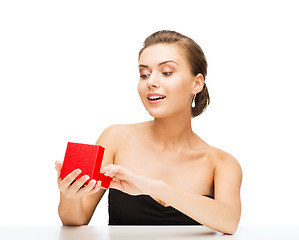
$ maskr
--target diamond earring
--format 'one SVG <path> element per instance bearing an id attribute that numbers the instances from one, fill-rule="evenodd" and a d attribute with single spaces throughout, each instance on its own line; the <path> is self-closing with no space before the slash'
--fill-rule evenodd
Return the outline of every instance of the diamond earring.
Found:
<path id="1" fill-rule="evenodd" d="M 192 103 L 192 108 L 196 107 L 195 106 L 195 102 L 196 94 L 194 94 L 194 97 Z"/>

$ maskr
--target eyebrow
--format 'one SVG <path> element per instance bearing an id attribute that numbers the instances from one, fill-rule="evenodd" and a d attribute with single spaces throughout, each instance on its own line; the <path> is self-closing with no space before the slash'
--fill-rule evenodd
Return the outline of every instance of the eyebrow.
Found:
<path id="1" fill-rule="evenodd" d="M 176 62 L 171 60 L 166 60 L 168 61 L 164 61 L 158 64 L 158 66 L 160 66 L 167 63 L 172 62 L 178 65 L 180 65 Z M 140 63 L 139 67 L 149 68 L 149 66 L 141 64 Z"/>

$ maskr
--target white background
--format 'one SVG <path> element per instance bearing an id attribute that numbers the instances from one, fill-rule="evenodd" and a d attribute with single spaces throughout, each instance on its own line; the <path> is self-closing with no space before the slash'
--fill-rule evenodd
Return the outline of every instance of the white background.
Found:
<path id="1" fill-rule="evenodd" d="M 137 92 L 138 75 L 137 56 L 145 38 L 153 32 L 164 29 L 177 31 L 192 38 L 203 48 L 209 64 L 207 80 L 211 103 L 204 114 L 192 120 L 194 131 L 209 144 L 229 152 L 239 160 L 243 170 L 242 198 L 243 210 L 240 224 L 261 224 L 265 225 L 282 224 L 299 224 L 298 155 L 298 109 L 299 97 L 297 93 L 299 85 L 298 68 L 299 44 L 298 29 L 299 16 L 297 1 L 101 1 L 49 1 L 35 0 L 19 1 L 9 0 L 0 2 L 0 105 L 1 109 L 0 140 L 1 180 L 0 225 L 61 225 L 57 210 L 59 195 L 56 182 L 55 160 L 63 160 L 67 141 L 94 144 L 103 130 L 112 124 L 141 122 L 153 119 L 144 108 Z M 107 193 L 100 203 L 90 225 L 107 224 Z"/>

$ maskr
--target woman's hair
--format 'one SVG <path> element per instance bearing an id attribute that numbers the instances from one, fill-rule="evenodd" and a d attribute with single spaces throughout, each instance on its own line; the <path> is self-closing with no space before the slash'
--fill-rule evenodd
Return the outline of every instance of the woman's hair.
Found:
<path id="1" fill-rule="evenodd" d="M 162 30 L 154 33 L 149 36 L 145 39 L 143 48 L 139 52 L 138 58 L 139 60 L 143 51 L 150 46 L 157 44 L 175 44 L 183 49 L 185 53 L 186 58 L 190 65 L 192 74 L 195 76 L 200 72 L 203 76 L 205 81 L 207 72 L 207 63 L 206 58 L 200 46 L 194 41 L 190 38 L 177 32 L 173 31 L 166 30 Z M 199 115 L 205 110 L 207 106 L 210 102 L 210 98 L 206 84 L 205 82 L 202 91 L 196 94 L 195 103 L 195 108 L 191 107 L 191 112 L 193 118 Z"/>

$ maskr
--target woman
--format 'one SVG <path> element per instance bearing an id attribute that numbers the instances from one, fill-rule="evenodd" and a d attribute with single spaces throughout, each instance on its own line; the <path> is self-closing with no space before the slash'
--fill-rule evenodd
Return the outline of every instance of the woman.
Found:
<path id="1" fill-rule="evenodd" d="M 203 51 L 192 39 L 173 31 L 159 31 L 148 37 L 139 53 L 139 63 L 140 79 L 138 85 L 138 92 L 145 107 L 154 120 L 142 123 L 126 125 L 114 125 L 104 129 L 96 144 L 106 147 L 101 172 L 112 178 L 109 193 L 109 224 L 180 225 L 201 224 L 218 231 L 225 233 L 232 234 L 236 231 L 241 213 L 240 189 L 242 177 L 241 167 L 233 156 L 221 150 L 209 145 L 192 131 L 191 118 L 197 116 L 203 112 L 209 103 L 209 95 L 205 80 L 207 72 L 207 63 Z M 82 187 L 89 176 L 84 176 L 71 184 L 80 172 L 78 168 L 62 180 L 59 177 L 62 164 L 56 161 L 56 167 L 60 192 L 59 215 L 64 225 L 79 225 L 88 224 L 96 207 L 106 190 L 101 187 L 95 180 L 91 180 L 86 186 Z"/>

